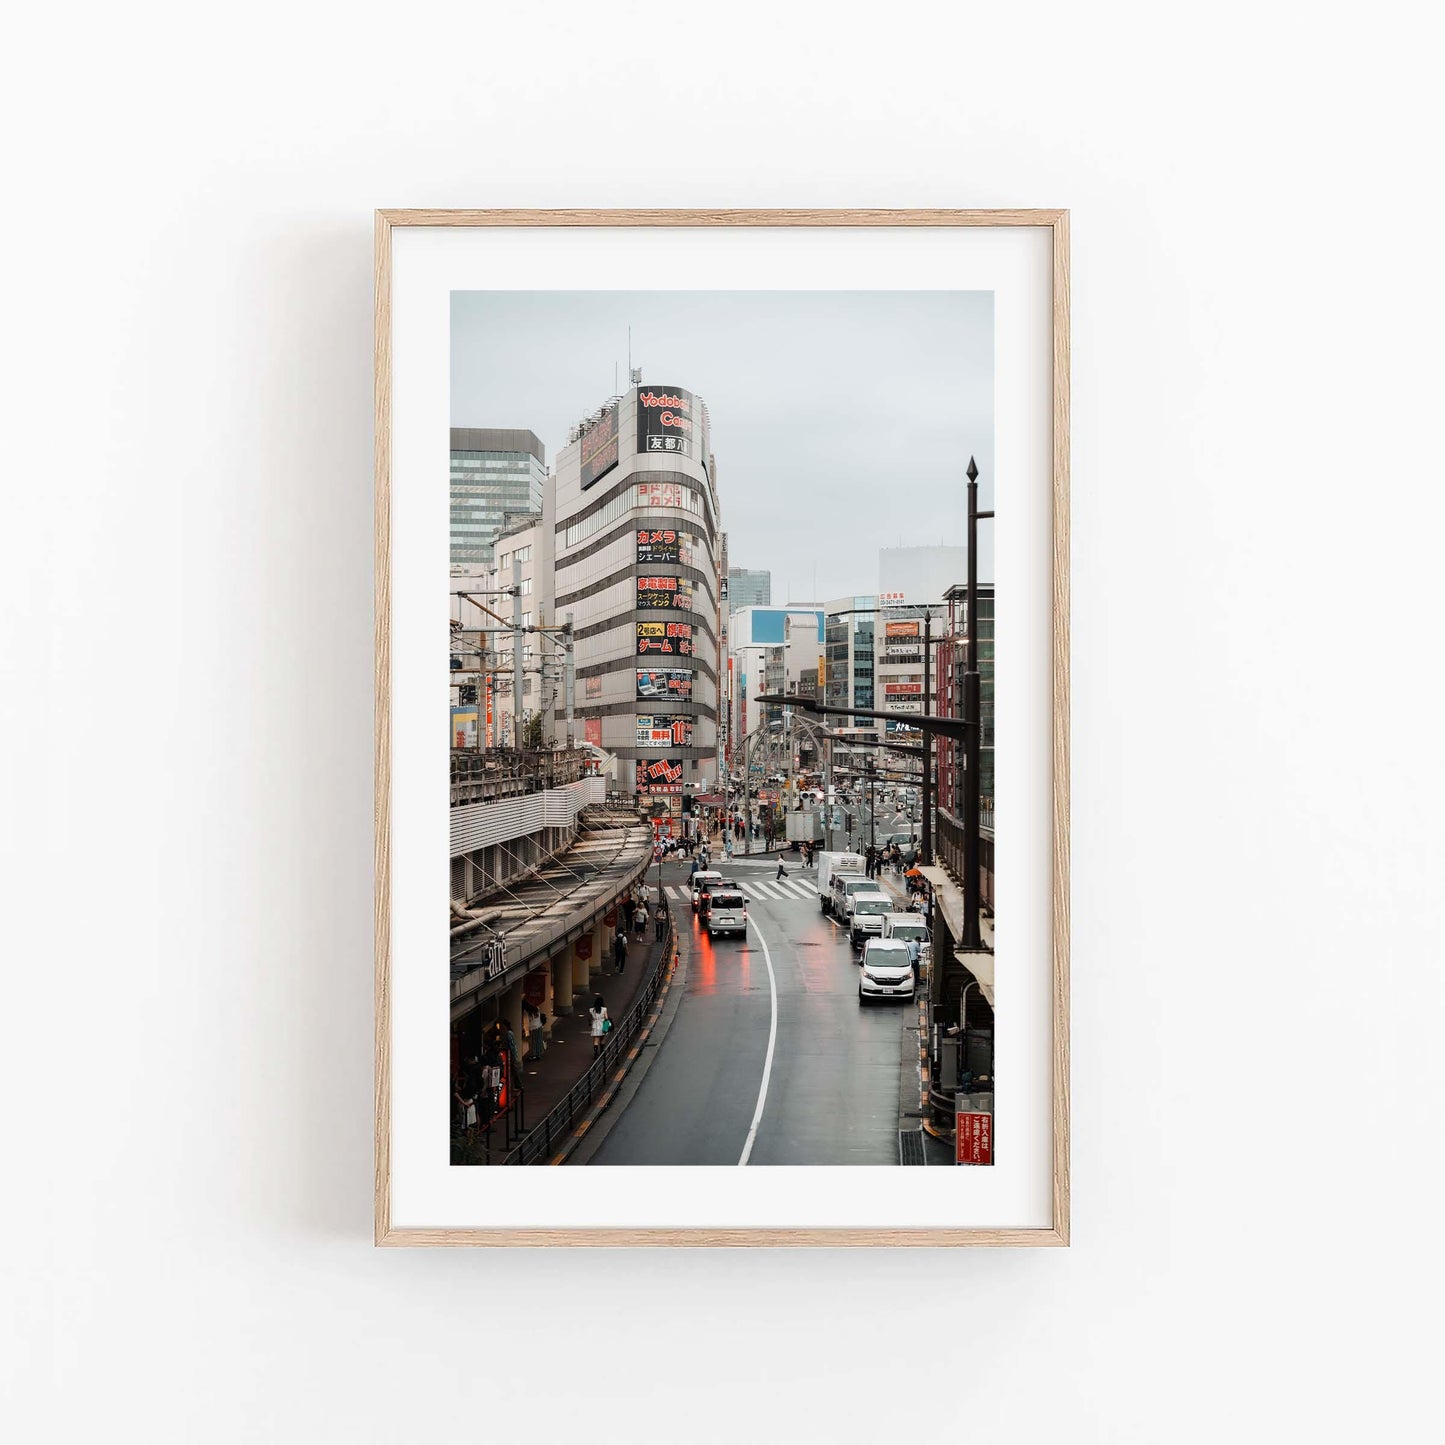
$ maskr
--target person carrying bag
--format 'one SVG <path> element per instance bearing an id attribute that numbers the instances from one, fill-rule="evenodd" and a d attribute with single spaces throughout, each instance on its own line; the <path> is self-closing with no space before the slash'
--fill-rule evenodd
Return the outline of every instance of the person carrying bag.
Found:
<path id="1" fill-rule="evenodd" d="M 589 1011 L 594 1057 L 600 1054 L 606 1034 L 611 1031 L 612 1023 L 602 997 L 597 994 Z"/>

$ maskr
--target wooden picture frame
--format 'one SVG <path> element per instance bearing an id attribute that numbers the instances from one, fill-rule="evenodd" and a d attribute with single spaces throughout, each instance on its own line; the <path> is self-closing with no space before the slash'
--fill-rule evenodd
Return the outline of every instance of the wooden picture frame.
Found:
<path id="1" fill-rule="evenodd" d="M 375 1243 L 387 1246 L 772 1246 L 805 1247 L 1066 1246 L 1070 1231 L 1069 636 L 1070 632 L 1069 557 L 1069 216 L 1066 210 L 398 210 L 378 210 L 375 221 L 375 1113 Z M 489 1228 L 399 1227 L 392 1221 L 392 704 L 392 554 L 393 234 L 400 228 L 561 227 L 869 227 L 1048 228 L 1052 247 L 1052 930 L 1052 1097 L 1052 1226 L 1044 1228 Z"/>

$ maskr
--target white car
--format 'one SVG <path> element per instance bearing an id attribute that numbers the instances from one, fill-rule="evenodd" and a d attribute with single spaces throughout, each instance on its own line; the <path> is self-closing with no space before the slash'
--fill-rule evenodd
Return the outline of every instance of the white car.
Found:
<path id="1" fill-rule="evenodd" d="M 858 994 L 860 1006 L 872 998 L 911 999 L 914 994 L 914 972 L 907 944 L 900 939 L 871 939 L 866 943 L 862 957 Z"/>
<path id="2" fill-rule="evenodd" d="M 880 891 L 864 891 L 853 895 L 849 902 L 849 925 L 850 941 L 856 947 L 864 937 L 870 935 L 881 937 L 883 933 L 884 919 L 893 912 L 896 906 L 891 896 Z"/>
<path id="3" fill-rule="evenodd" d="M 747 935 L 747 898 L 734 888 L 715 888 L 710 894 L 706 925 L 708 937 L 716 937 L 721 934 Z"/>

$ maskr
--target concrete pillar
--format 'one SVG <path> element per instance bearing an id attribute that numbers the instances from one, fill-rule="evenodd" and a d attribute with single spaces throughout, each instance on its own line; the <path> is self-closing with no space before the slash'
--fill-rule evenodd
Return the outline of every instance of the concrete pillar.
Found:
<path id="1" fill-rule="evenodd" d="M 503 993 L 499 1000 L 499 1020 L 510 1020 L 519 1047 L 525 1056 L 524 1032 L 522 1025 L 522 1007 L 524 996 L 523 980 L 519 980 Z"/>
<path id="2" fill-rule="evenodd" d="M 550 987 L 552 1006 L 545 1010 L 550 1015 L 567 1016 L 573 1012 L 572 1003 L 574 992 L 574 975 L 573 948 L 570 944 L 551 958 Z M 549 1026 L 548 1037 L 551 1031 Z"/>
<path id="3" fill-rule="evenodd" d="M 592 955 L 589 961 L 588 978 L 593 980 L 601 973 L 605 963 L 610 969 L 611 943 L 611 930 L 600 918 L 592 929 Z"/>

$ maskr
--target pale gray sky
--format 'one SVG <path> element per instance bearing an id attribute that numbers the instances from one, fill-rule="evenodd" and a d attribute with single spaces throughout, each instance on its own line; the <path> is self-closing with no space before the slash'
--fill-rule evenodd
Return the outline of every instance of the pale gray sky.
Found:
<path id="1" fill-rule="evenodd" d="M 632 361 L 647 383 L 684 387 L 706 400 L 731 565 L 772 571 L 774 602 L 817 601 L 876 591 L 878 548 L 899 545 L 964 545 L 966 528 L 965 468 L 971 454 L 979 464 L 981 508 L 993 506 L 993 297 L 988 292 L 453 292 L 450 421 L 457 426 L 530 428 L 543 440 L 551 467 L 573 423 L 627 385 L 628 326 L 632 327 Z M 991 577 L 990 523 L 981 524 L 980 575 Z"/>

